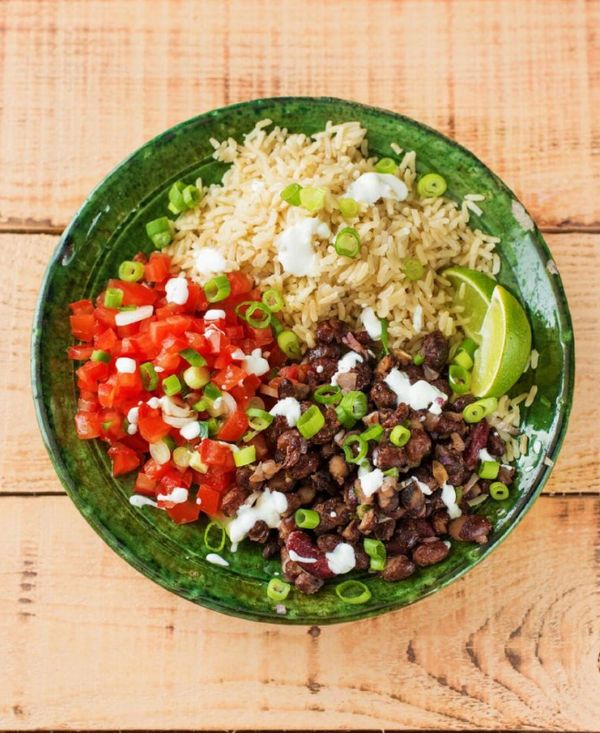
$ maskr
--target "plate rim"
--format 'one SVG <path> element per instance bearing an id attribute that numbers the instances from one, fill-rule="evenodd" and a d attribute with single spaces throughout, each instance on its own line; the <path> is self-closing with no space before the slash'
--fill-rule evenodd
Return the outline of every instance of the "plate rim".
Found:
<path id="1" fill-rule="evenodd" d="M 123 545 L 108 527 L 94 515 L 84 512 L 76 490 L 75 483 L 60 455 L 60 446 L 49 420 L 43 397 L 41 351 L 45 303 L 51 284 L 53 270 L 67 252 L 70 238 L 93 197 L 113 180 L 123 167 L 135 160 L 149 147 L 201 122 L 228 115 L 237 110 L 249 107 L 258 108 L 275 104 L 298 103 L 325 105 L 340 104 L 361 109 L 425 131 L 457 149 L 494 180 L 498 186 L 523 208 L 533 223 L 531 234 L 535 248 L 550 261 L 552 254 L 535 221 L 521 201 L 499 176 L 492 171 L 480 158 L 459 143 L 426 124 L 397 112 L 351 100 L 327 96 L 274 96 L 244 101 L 210 110 L 179 122 L 148 140 L 114 166 L 89 192 L 63 231 L 44 271 L 34 310 L 31 343 L 31 384 L 36 417 L 44 443 L 55 471 L 67 494 L 88 523 L 119 557 L 163 588 L 195 604 L 234 617 L 264 623 L 291 625 L 324 625 L 346 623 L 401 610 L 436 593 L 462 577 L 481 562 L 514 531 L 529 511 L 546 484 L 564 442 L 572 407 L 575 377 L 575 337 L 569 305 L 560 274 L 554 275 L 551 280 L 563 328 L 571 332 L 569 343 L 561 342 L 564 364 L 563 406 L 558 413 L 558 422 L 554 439 L 547 452 L 553 464 L 542 469 L 536 483 L 525 499 L 517 514 L 501 536 L 492 539 L 468 565 L 459 569 L 423 592 L 410 602 L 386 603 L 378 607 L 357 606 L 342 617 L 328 617 L 310 616 L 294 618 L 221 604 L 212 597 L 193 597 L 171 586 L 127 546 Z"/>

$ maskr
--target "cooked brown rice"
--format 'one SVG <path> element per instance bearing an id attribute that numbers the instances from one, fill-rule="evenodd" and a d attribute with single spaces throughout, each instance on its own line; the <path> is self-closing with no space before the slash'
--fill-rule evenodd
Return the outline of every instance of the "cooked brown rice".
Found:
<path id="1" fill-rule="evenodd" d="M 310 137 L 302 134 L 292 134 L 264 119 L 239 143 L 234 140 L 213 141 L 216 159 L 231 164 L 221 184 L 209 186 L 199 206 L 177 218 L 175 240 L 168 250 L 176 264 L 197 281 L 203 281 L 202 273 L 197 269 L 194 254 L 204 246 L 219 249 L 227 261 L 251 274 L 261 287 L 275 287 L 283 292 L 286 304 L 283 317 L 302 340 L 313 346 L 316 321 L 333 316 L 354 322 L 364 306 L 371 306 L 379 317 L 389 319 L 390 340 L 396 344 L 415 338 L 419 325 L 424 333 L 438 328 L 449 338 L 461 323 L 461 311 L 453 305 L 450 287 L 439 271 L 453 263 L 495 274 L 499 269 L 500 259 L 493 251 L 498 239 L 469 227 L 470 212 L 481 213 L 482 194 L 467 195 L 460 205 L 446 198 L 420 200 L 413 192 L 416 175 L 414 151 L 403 152 L 397 145 L 390 146 L 400 159 L 399 174 L 410 190 L 407 201 L 384 200 L 369 206 L 362 205 L 358 220 L 351 223 L 358 231 L 363 245 L 359 259 L 351 259 L 337 255 L 331 242 L 317 245 L 321 271 L 317 276 L 297 277 L 284 272 L 276 256 L 275 238 L 287 227 L 310 214 L 281 200 L 280 191 L 291 182 L 322 187 L 329 191 L 324 210 L 317 215 L 335 233 L 346 224 L 336 207 L 335 201 L 359 175 L 373 169 L 375 159 L 368 157 L 366 131 L 356 122 L 327 125 L 325 130 Z M 427 268 L 425 277 L 415 283 L 408 280 L 400 268 L 405 257 L 417 257 Z"/>

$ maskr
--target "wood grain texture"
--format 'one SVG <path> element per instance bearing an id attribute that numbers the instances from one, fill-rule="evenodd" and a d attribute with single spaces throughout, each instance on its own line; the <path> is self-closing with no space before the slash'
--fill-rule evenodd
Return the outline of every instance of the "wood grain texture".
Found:
<path id="1" fill-rule="evenodd" d="M 6 367 L 0 373 L 0 399 L 4 408 L 0 415 L 0 493 L 62 491 L 48 458 L 37 429 L 30 393 L 30 361 L 29 344 L 33 311 L 42 275 L 58 238 L 46 235 L 0 234 L 0 258 L 9 263 L 17 251 L 19 261 L 28 263 L 26 267 L 18 268 L 7 280 L 7 285 L 0 294 L 0 358 Z M 574 405 L 568 434 L 558 462 L 546 492 L 600 492 L 600 436 L 595 423 L 595 401 L 588 396 L 594 394 L 600 381 L 600 300 L 597 295 L 597 282 L 600 275 L 600 235 L 578 234 L 552 234 L 548 240 L 565 282 L 575 325 L 577 356 L 577 379 Z M 27 480 L 24 481 L 22 466 L 25 460 L 28 466 Z"/>
<path id="2" fill-rule="evenodd" d="M 0 728 L 276 729 L 371 728 L 600 730 L 600 631 L 599 606 L 600 498 L 541 498 L 516 532 L 492 556 L 462 580 L 417 605 L 382 618 L 336 627 L 323 627 L 315 637 L 308 630 L 250 623 L 208 612 L 167 593 L 133 571 L 97 538 L 65 497 L 20 499 L 0 497 L 0 659 Z"/>
<path id="3" fill-rule="evenodd" d="M 333 95 L 387 107 L 428 123 L 472 149 L 517 191 L 541 226 L 600 226 L 600 200 L 596 194 L 600 180 L 600 46 L 595 38 L 600 20 L 600 4 L 594 0 L 505 0 L 483 3 L 478 0 L 347 0 L 342 4 L 317 0 L 202 0 L 13 0 L 0 4 L 0 81 L 5 102 L 0 108 L 0 223 L 13 229 L 57 228 L 66 223 L 89 190 L 121 159 L 151 137 L 175 123 L 218 106 L 264 96 L 291 95 Z"/>

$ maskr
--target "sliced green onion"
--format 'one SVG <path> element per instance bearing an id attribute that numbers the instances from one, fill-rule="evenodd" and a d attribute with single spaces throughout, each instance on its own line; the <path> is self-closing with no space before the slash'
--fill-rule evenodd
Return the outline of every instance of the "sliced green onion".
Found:
<path id="1" fill-rule="evenodd" d="M 340 387 L 336 385 L 326 385 L 328 384 L 317 387 L 313 393 L 313 399 L 318 403 L 327 405 L 339 403 L 342 398 L 342 391 Z"/>
<path id="2" fill-rule="evenodd" d="M 257 436 L 259 431 L 253 430 L 247 432 L 242 436 L 242 440 L 245 444 L 251 441 Z"/>
<path id="3" fill-rule="evenodd" d="M 224 528 L 218 523 L 214 521 L 210 521 L 206 527 L 204 533 L 204 543 L 208 550 L 212 552 L 218 552 L 222 551 L 225 545 L 226 535 Z"/>
<path id="4" fill-rule="evenodd" d="M 393 467 L 384 471 L 383 474 L 385 477 L 389 477 L 398 478 L 399 476 L 399 470 L 397 467 Z"/>
<path id="5" fill-rule="evenodd" d="M 375 166 L 375 172 L 382 174 L 390 174 L 394 175 L 398 172 L 398 167 L 395 161 L 388 157 L 384 157 L 377 162 Z"/>
<path id="6" fill-rule="evenodd" d="M 356 258 L 360 252 L 361 241 L 357 230 L 352 227 L 345 227 L 340 229 L 335 238 L 334 247 L 337 254 L 341 256 L 345 256 L 351 258 Z"/>
<path id="7" fill-rule="evenodd" d="M 390 442 L 394 445 L 398 447 L 402 447 L 406 445 L 410 439 L 411 435 L 411 431 L 403 425 L 396 425 L 392 430 L 390 434 Z"/>
<path id="8" fill-rule="evenodd" d="M 423 278 L 425 271 L 425 266 L 416 258 L 408 257 L 410 258 L 405 258 L 402 264 L 402 270 L 407 279 L 411 281 L 417 281 Z"/>
<path id="9" fill-rule="evenodd" d="M 271 316 L 271 320 L 270 325 L 276 337 L 284 331 L 284 327 L 280 320 L 276 316 Z"/>
<path id="10" fill-rule="evenodd" d="M 381 335 L 380 340 L 382 345 L 383 351 L 386 355 L 390 353 L 389 346 L 389 341 L 388 326 L 389 328 L 388 320 L 384 318 L 380 319 L 381 325 Z"/>
<path id="11" fill-rule="evenodd" d="M 359 211 L 359 205 L 357 201 L 352 198 L 342 198 L 337 201 L 340 212 L 343 218 L 348 219 L 354 218 L 358 215 Z"/>
<path id="12" fill-rule="evenodd" d="M 488 494 L 481 494 L 467 501 L 467 505 L 472 508 L 476 507 L 484 503 L 488 498 Z"/>
<path id="13" fill-rule="evenodd" d="M 150 362 L 145 362 L 140 365 L 140 373 L 142 380 L 143 386 L 146 391 L 152 391 L 156 389 L 158 385 L 158 376 L 155 370 L 154 365 Z"/>
<path id="14" fill-rule="evenodd" d="M 464 351 L 473 359 L 476 351 L 478 348 L 478 344 L 473 340 L 469 338 L 465 338 L 458 348 L 457 352 Z"/>
<path id="15" fill-rule="evenodd" d="M 189 366 L 183 373 L 183 380 L 188 387 L 195 390 L 200 389 L 210 382 L 210 370 L 206 367 Z"/>
<path id="16" fill-rule="evenodd" d="M 189 467 L 198 472 L 204 474 L 208 473 L 208 466 L 203 463 L 198 452 L 196 451 L 192 451 L 192 455 L 189 463 Z"/>
<path id="17" fill-rule="evenodd" d="M 199 367 L 206 366 L 207 363 L 205 358 L 201 354 L 195 350 L 190 348 L 186 348 L 179 352 L 179 355 L 192 366 Z"/>
<path id="18" fill-rule="evenodd" d="M 509 497 L 510 493 L 509 488 L 503 483 L 499 481 L 494 481 L 496 482 L 491 483 L 489 487 L 490 496 L 497 501 L 501 501 L 505 500 Z"/>
<path id="19" fill-rule="evenodd" d="M 107 352 L 102 350 L 94 350 L 91 355 L 90 359 L 94 362 L 102 362 L 109 363 L 111 359 L 111 355 Z"/>
<path id="20" fill-rule="evenodd" d="M 209 382 L 204 389 L 203 394 L 208 400 L 213 401 L 219 398 L 222 394 L 221 390 L 213 383 Z"/>
<path id="21" fill-rule="evenodd" d="M 287 598 L 291 589 L 291 585 L 277 578 L 271 578 L 267 586 L 267 595 L 270 600 L 277 602 L 281 602 Z"/>
<path id="22" fill-rule="evenodd" d="M 177 181 L 172 186 L 168 193 L 169 203 L 168 208 L 174 214 L 179 214 L 197 205 L 200 201 L 201 197 L 201 193 L 195 185 L 186 185 L 181 181 Z"/>
<path id="23" fill-rule="evenodd" d="M 471 373 L 465 368 L 457 364 L 452 364 L 449 368 L 448 374 L 450 387 L 454 393 L 460 395 L 465 394 L 469 391 L 471 380 Z"/>
<path id="24" fill-rule="evenodd" d="M 133 261 L 123 261 L 120 265 L 118 271 L 118 276 L 120 280 L 131 282 L 136 282 L 143 278 L 144 272 L 144 266 L 141 262 Z"/>
<path id="25" fill-rule="evenodd" d="M 207 282 L 204 286 L 204 293 L 209 303 L 213 303 L 221 301 L 227 298 L 231 292 L 231 285 L 228 279 L 225 275 L 218 275 Z"/>
<path id="26" fill-rule="evenodd" d="M 170 220 L 166 217 L 161 217 L 146 223 L 146 232 L 149 237 L 157 249 L 161 249 L 167 246 L 172 240 L 172 226 Z"/>
<path id="27" fill-rule="evenodd" d="M 162 386 L 164 391 L 167 396 L 173 396 L 181 392 L 182 387 L 181 383 L 179 379 L 176 375 L 171 375 L 162 380 Z"/>
<path id="28" fill-rule="evenodd" d="M 277 335 L 277 343 L 279 347 L 288 358 L 295 359 L 300 359 L 302 352 L 299 340 L 296 334 L 290 330 L 285 330 Z"/>
<path id="29" fill-rule="evenodd" d="M 182 194 L 183 200 L 187 208 L 190 209 L 196 206 L 200 201 L 202 197 L 202 192 L 198 188 L 198 187 L 192 184 L 189 184 L 183 189 Z"/>
<path id="30" fill-rule="evenodd" d="M 454 357 L 454 363 L 464 369 L 470 371 L 473 367 L 474 362 L 470 355 L 466 351 L 459 349 Z"/>
<path id="31" fill-rule="evenodd" d="M 280 311 L 284 306 L 284 302 L 283 298 L 281 294 L 278 290 L 274 289 L 269 289 L 263 293 L 262 298 L 263 304 L 269 309 L 271 313 L 275 313 Z"/>
<path id="32" fill-rule="evenodd" d="M 192 409 L 198 412 L 205 412 L 208 408 L 208 402 L 206 399 L 202 398 L 196 402 L 192 407 Z"/>
<path id="33" fill-rule="evenodd" d="M 414 355 L 412 360 L 414 364 L 418 366 L 423 364 L 424 362 L 424 356 L 419 353 Z"/>
<path id="34" fill-rule="evenodd" d="M 311 405 L 300 417 L 297 422 L 296 427 L 305 439 L 309 439 L 316 435 L 321 430 L 325 423 L 325 419 L 319 408 L 315 405 Z"/>
<path id="35" fill-rule="evenodd" d="M 180 446 L 175 448 L 173 452 L 172 457 L 174 464 L 179 468 L 186 468 L 190 465 L 190 461 L 192 456 L 192 451 L 185 446 Z"/>
<path id="36" fill-rule="evenodd" d="M 436 198 L 444 194 L 447 188 L 447 184 L 445 180 L 441 175 L 434 173 L 429 173 L 420 178 L 417 184 L 417 191 L 419 195 L 424 198 Z"/>
<path id="37" fill-rule="evenodd" d="M 363 546 L 366 553 L 370 558 L 370 569 L 373 571 L 381 571 L 385 568 L 387 556 L 385 545 L 379 540 L 368 538 L 363 539 Z"/>
<path id="38" fill-rule="evenodd" d="M 340 403 L 340 408 L 349 415 L 356 420 L 360 419 L 367 414 L 367 396 L 362 392 L 353 390 L 344 395 Z"/>
<path id="39" fill-rule="evenodd" d="M 468 423 L 475 423 L 480 422 L 483 418 L 492 413 L 497 409 L 498 402 L 496 398 L 485 398 L 467 405 L 463 410 L 463 418 Z"/>
<path id="40" fill-rule="evenodd" d="M 198 421 L 199 433 L 198 437 L 202 439 L 207 438 L 210 434 L 211 428 L 210 424 L 210 420 L 208 421 Z"/>
<path id="41" fill-rule="evenodd" d="M 215 418 L 211 418 L 205 423 L 207 424 L 208 434 L 210 437 L 214 436 L 219 431 L 220 427 L 218 420 Z"/>
<path id="42" fill-rule="evenodd" d="M 300 195 L 302 190 L 302 186 L 297 183 L 291 183 L 282 190 L 280 195 L 283 201 L 291 205 L 296 206 L 300 206 L 301 200 Z"/>
<path id="43" fill-rule="evenodd" d="M 342 449 L 347 463 L 356 464 L 361 464 L 368 452 L 368 443 L 359 434 L 352 434 L 347 436 L 342 445 Z M 357 452 L 355 452 L 355 443 L 357 448 Z"/>
<path id="44" fill-rule="evenodd" d="M 254 445 L 243 447 L 233 453 L 234 462 L 237 467 L 242 467 L 254 463 L 256 460 L 256 449 Z"/>
<path id="45" fill-rule="evenodd" d="M 254 328 L 265 328 L 269 326 L 271 321 L 271 312 L 269 308 L 262 303 L 254 301 L 244 301 L 236 306 L 236 314 Z"/>
<path id="46" fill-rule="evenodd" d="M 338 420 L 344 428 L 348 429 L 352 429 L 356 423 L 356 419 L 352 415 L 347 413 L 339 404 L 336 408 L 336 415 Z"/>
<path id="47" fill-rule="evenodd" d="M 299 197 L 300 203 L 304 208 L 310 212 L 315 212 L 320 210 L 324 207 L 326 194 L 326 190 L 323 188 L 308 186 L 301 189 L 299 193 Z"/>
<path id="48" fill-rule="evenodd" d="M 248 423 L 250 428 L 255 431 L 261 431 L 270 426 L 274 419 L 274 416 L 262 409 L 258 408 L 249 408 L 245 411 L 248 418 Z"/>
<path id="49" fill-rule="evenodd" d="M 371 599 L 371 592 L 365 584 L 356 580 L 347 580 L 336 586 L 335 591 L 338 596 L 343 602 L 354 605 L 364 604 Z"/>
<path id="50" fill-rule="evenodd" d="M 500 463 L 496 461 L 482 461 L 478 471 L 478 475 L 483 479 L 487 480 L 491 480 L 496 479 L 499 473 Z"/>
<path id="51" fill-rule="evenodd" d="M 123 300 L 123 290 L 116 288 L 107 288 L 104 299 L 104 303 L 105 307 L 115 309 L 121 307 Z"/>
<path id="52" fill-rule="evenodd" d="M 374 440 L 378 442 L 381 438 L 384 432 L 383 428 L 379 423 L 375 423 L 366 430 L 361 433 L 361 437 L 366 441 Z"/>
<path id="53" fill-rule="evenodd" d="M 294 520 L 297 526 L 302 529 L 313 529 L 317 527 L 321 521 L 319 513 L 315 510 L 299 508 L 294 515 Z"/>

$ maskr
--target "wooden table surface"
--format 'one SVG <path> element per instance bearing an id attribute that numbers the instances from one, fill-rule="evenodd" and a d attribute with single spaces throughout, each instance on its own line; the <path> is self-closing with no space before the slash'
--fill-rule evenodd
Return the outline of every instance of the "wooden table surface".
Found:
<path id="1" fill-rule="evenodd" d="M 600 3 L 590 0 L 443 1 L 211 0 L 2 0 L 0 6 L 0 251 L 2 255 L 0 412 L 0 729 L 504 729 L 600 730 L 600 438 L 594 418 L 600 373 Z M 95 535 L 62 491 L 37 433 L 29 385 L 29 342 L 32 313 L 43 270 L 61 231 L 88 191 L 127 153 L 172 124 L 214 107 L 258 97 L 296 94 L 346 97 L 400 111 L 440 130 L 472 149 L 519 194 L 545 233 L 565 282 L 575 324 L 578 364 L 576 394 L 569 434 L 550 483 L 525 520 L 491 558 L 449 588 L 411 608 L 373 620 L 317 630 L 260 625 L 223 617 L 174 597 L 136 573 Z"/>

